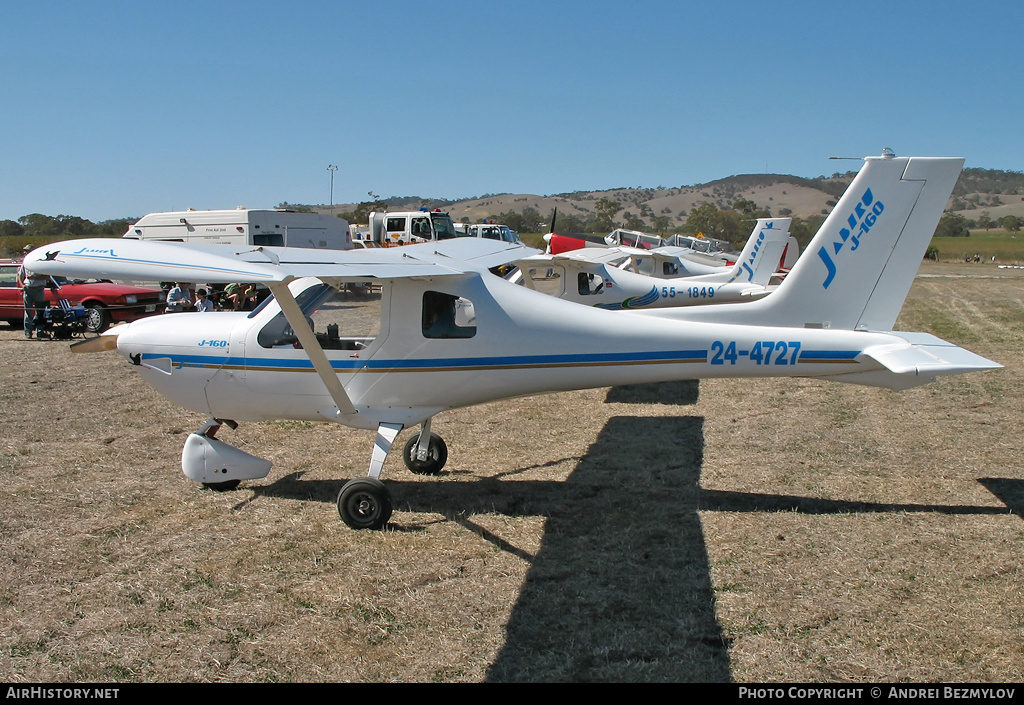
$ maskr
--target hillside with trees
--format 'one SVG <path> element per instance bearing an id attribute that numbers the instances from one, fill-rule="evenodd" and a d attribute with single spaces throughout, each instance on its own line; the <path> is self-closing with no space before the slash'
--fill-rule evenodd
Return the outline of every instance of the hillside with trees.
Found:
<path id="1" fill-rule="evenodd" d="M 110 220 L 95 223 L 77 216 L 64 215 L 48 216 L 36 213 L 19 217 L 17 221 L 7 220 L 0 220 L 0 257 L 10 257 L 21 252 L 22 248 L 27 244 L 37 245 L 42 243 L 84 237 L 119 237 L 125 234 L 131 224 L 135 223 L 139 218 L 126 218 Z"/>
<path id="2" fill-rule="evenodd" d="M 370 212 L 377 210 L 443 209 L 457 222 L 498 221 L 522 233 L 541 233 L 550 230 L 552 214 L 558 212 L 554 230 L 564 233 L 607 233 L 618 227 L 663 235 L 700 233 L 742 245 L 755 217 L 793 217 L 791 231 L 804 247 L 855 176 L 854 171 L 810 178 L 773 174 L 741 174 L 693 186 L 623 187 L 598 191 L 578 191 L 542 196 L 527 194 L 489 194 L 455 201 L 417 196 L 382 197 L 370 191 L 366 200 L 351 204 L 335 204 L 332 212 L 354 224 L 366 223 Z M 1024 173 L 966 167 L 957 182 L 936 234 L 947 236 L 968 236 L 971 230 L 1004 230 L 1015 232 L 1024 228 Z M 48 216 L 35 213 L 13 220 L 0 221 L 0 255 L 18 252 L 23 244 L 89 236 L 120 237 L 137 218 L 123 218 L 96 223 L 71 215 Z M 281 203 L 280 207 L 303 211 L 329 213 L 331 206 Z"/>

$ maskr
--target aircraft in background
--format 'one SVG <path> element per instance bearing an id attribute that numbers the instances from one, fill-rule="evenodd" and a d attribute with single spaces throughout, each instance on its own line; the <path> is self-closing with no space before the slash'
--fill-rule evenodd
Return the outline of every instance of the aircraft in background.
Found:
<path id="1" fill-rule="evenodd" d="M 642 267 L 631 265 L 632 271 L 638 271 L 657 277 L 669 278 L 702 274 L 722 273 L 724 267 L 731 267 L 744 260 L 744 253 L 727 253 L 717 251 L 710 255 L 701 250 L 695 250 L 693 246 L 702 243 L 701 239 L 678 235 L 674 235 L 665 240 L 665 245 L 650 251 L 647 256 L 670 264 L 659 267 L 648 264 Z M 799 256 L 800 248 L 796 238 L 789 234 L 785 241 L 776 272 L 780 278 L 791 269 Z M 791 218 L 764 219 L 769 222 L 774 221 L 779 228 L 783 223 L 788 230 Z"/>
<path id="2" fill-rule="evenodd" d="M 777 274 L 783 254 L 790 240 L 789 232 L 790 218 L 764 218 L 758 220 L 743 250 L 732 267 L 702 265 L 683 259 L 676 248 L 659 248 L 648 251 L 634 248 L 584 248 L 555 255 L 539 254 L 517 261 L 518 269 L 508 280 L 581 304 L 614 310 L 700 305 L 753 300 L 768 294 L 770 280 Z M 546 284 L 554 284 L 555 291 L 547 290 Z"/>
<path id="3" fill-rule="evenodd" d="M 943 376 L 1001 366 L 929 334 L 892 332 L 892 327 L 963 164 L 961 158 L 896 158 L 891 153 L 869 158 L 819 232 L 816 247 L 803 255 L 777 289 L 759 301 L 617 313 L 558 299 L 505 281 L 488 270 L 528 255 L 525 247 L 476 238 L 346 252 L 228 245 L 197 248 L 182 244 L 108 239 L 73 240 L 39 247 L 25 258 L 26 267 L 39 274 L 125 279 L 263 283 L 275 294 L 252 312 L 170 314 L 119 326 L 72 348 L 76 351 L 118 350 L 163 396 L 209 418 L 184 444 L 181 467 L 188 478 L 223 490 L 269 473 L 270 464 L 214 437 L 223 425 L 274 419 L 325 421 L 376 431 L 367 476 L 346 482 L 336 501 L 341 518 L 352 528 L 382 528 L 392 513 L 390 494 L 379 478 L 387 456 L 402 429 L 420 426 L 404 445 L 404 462 L 414 473 L 440 473 L 449 453 L 443 439 L 431 430 L 434 417 L 446 410 L 531 394 L 636 383 L 730 377 L 809 377 L 902 390 Z M 380 316 L 373 330 L 350 331 L 346 283 L 382 283 Z"/>

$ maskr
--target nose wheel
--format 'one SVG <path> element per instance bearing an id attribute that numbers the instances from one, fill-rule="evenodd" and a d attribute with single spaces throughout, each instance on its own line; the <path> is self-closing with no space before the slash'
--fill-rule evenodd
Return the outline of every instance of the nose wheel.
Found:
<path id="1" fill-rule="evenodd" d="M 339 494 L 337 501 L 338 510 L 342 519 L 350 528 L 378 530 L 385 526 L 392 513 L 392 504 L 389 492 L 380 480 L 372 477 L 353 479 L 345 484 Z"/>

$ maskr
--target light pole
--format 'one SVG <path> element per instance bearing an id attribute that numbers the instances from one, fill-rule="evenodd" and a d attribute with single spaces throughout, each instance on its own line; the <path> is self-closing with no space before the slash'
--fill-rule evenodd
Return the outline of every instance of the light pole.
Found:
<path id="1" fill-rule="evenodd" d="M 330 206 L 331 214 L 333 217 L 333 183 L 334 173 L 339 168 L 335 165 L 330 165 L 326 168 L 330 173 Z"/>

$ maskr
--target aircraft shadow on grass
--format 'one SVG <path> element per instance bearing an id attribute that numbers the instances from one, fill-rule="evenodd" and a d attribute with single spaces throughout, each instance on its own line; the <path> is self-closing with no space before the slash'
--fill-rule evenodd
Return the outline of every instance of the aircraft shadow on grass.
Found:
<path id="1" fill-rule="evenodd" d="M 483 478 L 475 482 L 388 481 L 398 510 L 440 514 L 531 563 L 508 624 L 505 643 L 487 673 L 487 681 L 669 681 L 730 682 L 728 641 L 717 622 L 711 570 L 698 511 L 831 513 L 922 512 L 990 515 L 1007 513 L 1006 507 L 855 502 L 786 495 L 706 490 L 699 486 L 704 446 L 703 416 L 648 417 L 612 417 L 583 456 L 565 482 Z M 547 517 L 540 550 L 533 556 L 472 522 L 476 513 Z M 343 482 L 306 482 L 296 473 L 255 491 L 257 495 L 333 501 Z M 1024 481 L 988 478 L 979 480 L 1015 514 L 1024 517 Z M 619 390 L 622 400 L 649 397 L 653 390 Z M 671 396 L 677 404 L 695 402 L 696 390 L 688 396 L 675 389 Z M 394 530 L 419 530 L 391 522 Z M 651 436 L 651 421 L 657 422 L 657 438 Z"/>

